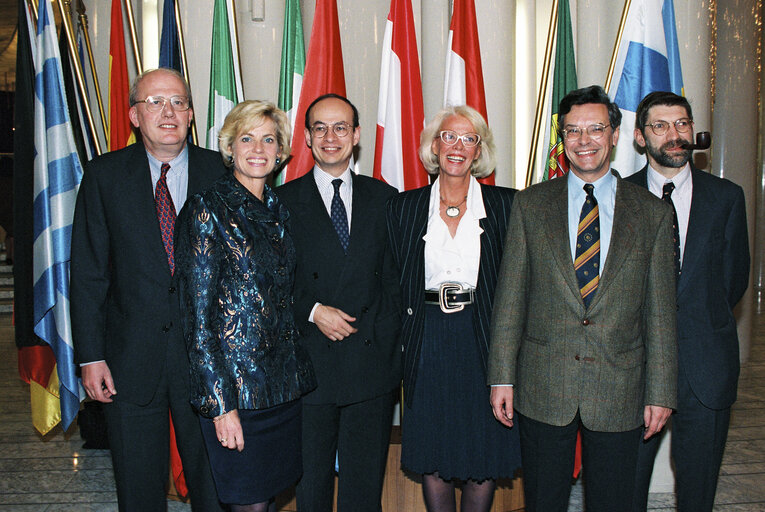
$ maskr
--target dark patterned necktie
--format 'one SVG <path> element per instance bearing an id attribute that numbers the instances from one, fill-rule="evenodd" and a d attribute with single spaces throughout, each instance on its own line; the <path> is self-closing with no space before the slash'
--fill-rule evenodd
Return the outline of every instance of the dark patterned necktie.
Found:
<path id="1" fill-rule="evenodd" d="M 673 231 L 674 253 L 674 258 L 676 278 L 679 278 L 681 272 L 680 251 L 680 245 L 679 226 L 677 214 L 671 195 L 675 187 L 674 182 L 666 182 L 663 187 L 662 199 L 672 206 L 673 214 Z"/>
<path id="2" fill-rule="evenodd" d="M 167 174 L 170 168 L 169 163 L 163 163 L 161 167 L 161 175 L 155 187 L 155 202 L 157 214 L 160 226 L 163 244 L 167 253 L 168 263 L 171 273 L 174 273 L 174 248 L 173 233 L 177 214 L 167 184 Z"/>
<path id="3" fill-rule="evenodd" d="M 588 183 L 583 186 L 587 195 L 581 211 L 578 227 L 574 265 L 582 298 L 586 307 L 588 307 L 594 295 L 599 283 L 599 258 L 600 248 L 599 215 L 598 203 L 593 194 L 594 186 Z"/>
<path id="4" fill-rule="evenodd" d="M 349 243 L 349 233 L 346 209 L 340 195 L 340 187 L 343 182 L 341 179 L 335 179 L 331 182 L 334 188 L 334 193 L 331 204 L 331 221 L 338 235 L 341 244 L 346 255 Z"/>

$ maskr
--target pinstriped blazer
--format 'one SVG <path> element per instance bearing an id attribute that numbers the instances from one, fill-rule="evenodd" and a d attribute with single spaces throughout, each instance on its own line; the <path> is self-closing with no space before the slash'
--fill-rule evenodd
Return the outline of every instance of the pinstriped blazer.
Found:
<path id="1" fill-rule="evenodd" d="M 404 390 L 406 404 L 411 405 L 424 328 L 424 293 L 425 289 L 424 242 L 423 237 L 426 233 L 431 185 L 405 192 L 392 198 L 388 203 L 387 215 L 388 231 L 395 262 L 399 269 L 403 315 L 401 337 L 404 353 Z M 473 323 L 481 357 L 482 371 L 486 376 L 489 345 L 489 329 L 497 277 L 503 252 L 508 223 L 515 189 L 480 184 L 486 216 L 478 222 L 483 231 L 480 237 L 481 251 Z"/>

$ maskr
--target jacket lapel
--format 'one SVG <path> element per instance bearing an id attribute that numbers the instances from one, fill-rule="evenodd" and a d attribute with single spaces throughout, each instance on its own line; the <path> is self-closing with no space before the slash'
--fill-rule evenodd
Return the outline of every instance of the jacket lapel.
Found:
<path id="1" fill-rule="evenodd" d="M 580 292 L 572 260 L 568 229 L 568 196 L 567 179 L 557 179 L 552 181 L 560 184 L 552 190 L 549 204 L 544 209 L 544 215 L 547 237 L 556 266 L 563 276 L 571 291 L 580 303 L 584 305 Z"/>
<path id="2" fill-rule="evenodd" d="M 692 168 L 691 175 L 693 186 L 689 221 L 687 230 L 680 278 L 678 282 L 678 296 L 683 291 L 689 281 L 691 275 L 696 266 L 706 244 L 709 236 L 708 226 L 710 226 L 716 209 L 716 198 L 712 191 L 704 185 L 701 180 L 696 179 L 696 174 L 702 171 Z"/>

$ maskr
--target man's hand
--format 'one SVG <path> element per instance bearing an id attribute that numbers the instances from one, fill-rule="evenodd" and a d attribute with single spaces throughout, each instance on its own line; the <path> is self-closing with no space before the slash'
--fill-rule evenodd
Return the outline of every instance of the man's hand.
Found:
<path id="1" fill-rule="evenodd" d="M 507 427 L 513 427 L 513 387 L 508 385 L 501 385 L 499 386 L 492 386 L 491 389 L 490 402 L 495 418 Z"/>
<path id="2" fill-rule="evenodd" d="M 238 410 L 234 409 L 222 415 L 218 416 L 213 419 L 217 437 L 222 446 L 232 450 L 236 449 L 241 452 L 244 447 L 243 431 L 241 425 L 240 419 L 238 415 Z"/>
<path id="3" fill-rule="evenodd" d="M 669 418 L 672 412 L 672 409 L 659 406 L 646 405 L 644 411 L 644 425 L 646 429 L 644 435 L 644 439 L 648 439 L 662 430 Z"/>
<path id="4" fill-rule="evenodd" d="M 326 337 L 333 341 L 339 341 L 352 334 L 358 330 L 349 323 L 353 322 L 357 319 L 338 309 L 330 306 L 320 305 L 316 307 L 313 319 L 315 324 Z"/>
<path id="5" fill-rule="evenodd" d="M 82 384 L 87 394 L 90 398 L 104 403 L 108 403 L 112 402 L 112 396 L 117 394 L 112 377 L 111 373 L 106 362 L 102 361 L 81 366 Z"/>

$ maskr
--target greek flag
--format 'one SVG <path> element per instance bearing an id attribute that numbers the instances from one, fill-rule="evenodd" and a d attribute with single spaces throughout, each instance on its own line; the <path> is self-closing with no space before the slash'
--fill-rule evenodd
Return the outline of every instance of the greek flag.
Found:
<path id="1" fill-rule="evenodd" d="M 646 161 L 645 157 L 636 151 L 633 144 L 633 133 L 635 125 L 635 113 L 640 100 L 649 93 L 656 91 L 669 91 L 683 96 L 683 83 L 674 11 L 673 0 L 633 0 L 628 13 L 622 38 L 618 51 L 613 77 L 614 81 L 609 92 L 610 97 L 618 104 L 623 115 L 620 134 L 612 166 L 623 176 L 631 175 L 645 165 Z"/>
<path id="2" fill-rule="evenodd" d="M 34 201 L 33 205 L 34 223 L 33 269 L 34 295 L 34 329 L 36 334 L 51 346 L 56 358 L 58 372 L 62 428 L 67 429 L 78 413 L 80 400 L 80 385 L 75 373 L 69 312 L 69 292 L 71 228 L 76 196 L 83 172 L 76 148 L 65 99 L 62 69 L 51 2 L 47 0 L 40 3 L 36 36 L 37 58 L 35 64 L 35 116 Z"/>

